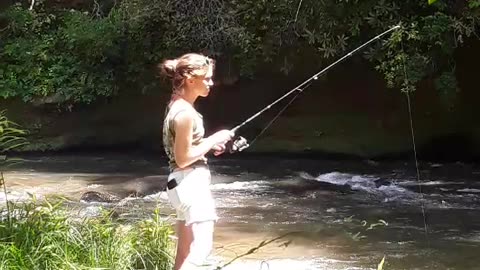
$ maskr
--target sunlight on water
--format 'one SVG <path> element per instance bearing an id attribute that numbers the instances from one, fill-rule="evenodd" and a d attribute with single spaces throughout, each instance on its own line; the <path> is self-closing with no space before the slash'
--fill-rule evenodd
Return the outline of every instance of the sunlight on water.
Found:
<path id="1" fill-rule="evenodd" d="M 212 192 L 216 199 L 220 219 L 217 224 L 215 238 L 215 254 L 225 262 L 265 241 L 287 233 L 293 233 L 289 237 L 265 246 L 257 252 L 237 261 L 225 269 L 293 269 L 297 270 L 324 269 L 375 269 L 382 256 L 386 255 L 386 269 L 478 269 L 474 262 L 480 252 L 480 185 L 477 181 L 479 168 L 464 164 L 433 164 L 421 172 L 428 175 L 428 179 L 417 182 L 413 168 L 402 162 L 396 163 L 334 162 L 311 160 L 245 160 L 212 160 Z M 80 216 L 96 216 L 103 208 L 114 207 L 121 218 L 140 219 L 148 215 L 158 205 L 167 220 L 174 222 L 165 191 L 161 192 L 168 171 L 163 162 L 139 157 L 110 155 L 105 157 L 87 156 L 31 157 L 18 167 L 5 173 L 9 200 L 28 200 L 32 194 L 40 198 L 51 193 L 67 196 Z M 114 195 L 120 199 L 113 203 L 79 201 L 84 192 L 96 192 Z M 426 241 L 421 205 L 426 207 L 428 242 Z M 5 194 L 0 191 L 0 200 L 4 200 Z M 422 195 L 417 191 L 422 186 Z"/>

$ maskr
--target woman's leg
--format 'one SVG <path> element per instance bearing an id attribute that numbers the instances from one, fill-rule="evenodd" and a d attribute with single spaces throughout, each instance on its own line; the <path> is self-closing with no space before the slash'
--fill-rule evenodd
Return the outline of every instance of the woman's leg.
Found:
<path id="1" fill-rule="evenodd" d="M 177 221 L 176 231 L 178 239 L 177 246 L 177 250 L 176 254 L 174 270 L 179 270 L 184 263 L 185 260 L 190 252 L 190 248 L 192 244 L 193 240 L 192 226 L 185 226 L 185 221 Z"/>
<path id="2" fill-rule="evenodd" d="M 189 226 L 193 235 L 193 241 L 190 246 L 189 253 L 182 266 L 180 269 L 183 270 L 196 269 L 197 266 L 200 266 L 205 263 L 207 258 L 210 254 L 212 250 L 213 246 L 214 221 L 205 221 L 203 222 L 196 222 Z"/>

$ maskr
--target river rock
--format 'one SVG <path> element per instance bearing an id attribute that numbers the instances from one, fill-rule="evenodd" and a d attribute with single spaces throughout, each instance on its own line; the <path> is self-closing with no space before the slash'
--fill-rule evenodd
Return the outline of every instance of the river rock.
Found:
<path id="1" fill-rule="evenodd" d="M 121 199 L 118 196 L 105 192 L 89 191 L 82 194 L 82 195 L 80 199 L 81 201 L 88 202 L 95 202 L 110 203 L 117 202 Z"/>

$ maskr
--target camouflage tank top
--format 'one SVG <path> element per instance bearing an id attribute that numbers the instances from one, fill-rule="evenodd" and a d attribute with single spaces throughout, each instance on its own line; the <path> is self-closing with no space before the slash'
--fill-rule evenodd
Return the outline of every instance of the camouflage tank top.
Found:
<path id="1" fill-rule="evenodd" d="M 195 110 L 192 106 L 183 102 L 174 101 L 171 105 L 166 108 L 165 116 L 163 124 L 163 143 L 165 151 L 169 160 L 169 165 L 170 171 L 174 171 L 174 170 L 179 168 L 176 163 L 174 153 L 175 133 L 174 120 L 177 115 L 181 112 L 187 111 L 191 111 L 194 116 L 194 120 L 192 134 L 192 145 L 194 146 L 200 144 L 204 136 L 205 132 L 203 123 L 203 119 L 202 115 Z M 208 160 L 204 157 L 189 165 L 206 165 Z"/>

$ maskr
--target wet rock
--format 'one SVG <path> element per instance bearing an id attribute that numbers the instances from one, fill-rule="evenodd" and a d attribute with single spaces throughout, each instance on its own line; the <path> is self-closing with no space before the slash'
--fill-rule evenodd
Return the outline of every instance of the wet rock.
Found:
<path id="1" fill-rule="evenodd" d="M 376 188 L 378 188 L 382 186 L 388 186 L 392 184 L 392 182 L 386 179 L 379 179 L 374 181 Z"/>
<path id="2" fill-rule="evenodd" d="M 112 175 L 104 176 L 98 178 L 92 179 L 89 188 L 95 191 L 85 193 L 84 196 L 88 199 L 92 198 L 95 202 L 99 200 L 103 202 L 105 199 L 110 202 L 111 196 L 104 197 L 106 195 L 114 195 L 117 199 L 143 197 L 163 191 L 167 185 L 168 175 L 152 175 L 139 177 Z"/>
<path id="3" fill-rule="evenodd" d="M 106 192 L 88 191 L 81 196 L 80 200 L 86 202 L 95 202 L 110 203 L 117 202 L 121 199 L 117 196 Z"/>
<path id="4" fill-rule="evenodd" d="M 377 166 L 381 164 L 377 161 L 372 160 L 368 159 L 370 160 L 366 160 L 366 162 L 367 164 L 373 166 Z"/>
<path id="5" fill-rule="evenodd" d="M 345 194 L 351 193 L 353 192 L 350 186 L 346 184 L 341 185 L 324 182 L 308 179 L 304 179 L 301 185 L 283 185 L 279 186 L 279 188 L 291 193 L 296 194 L 305 194 L 310 192 L 323 191 L 337 192 Z"/>

